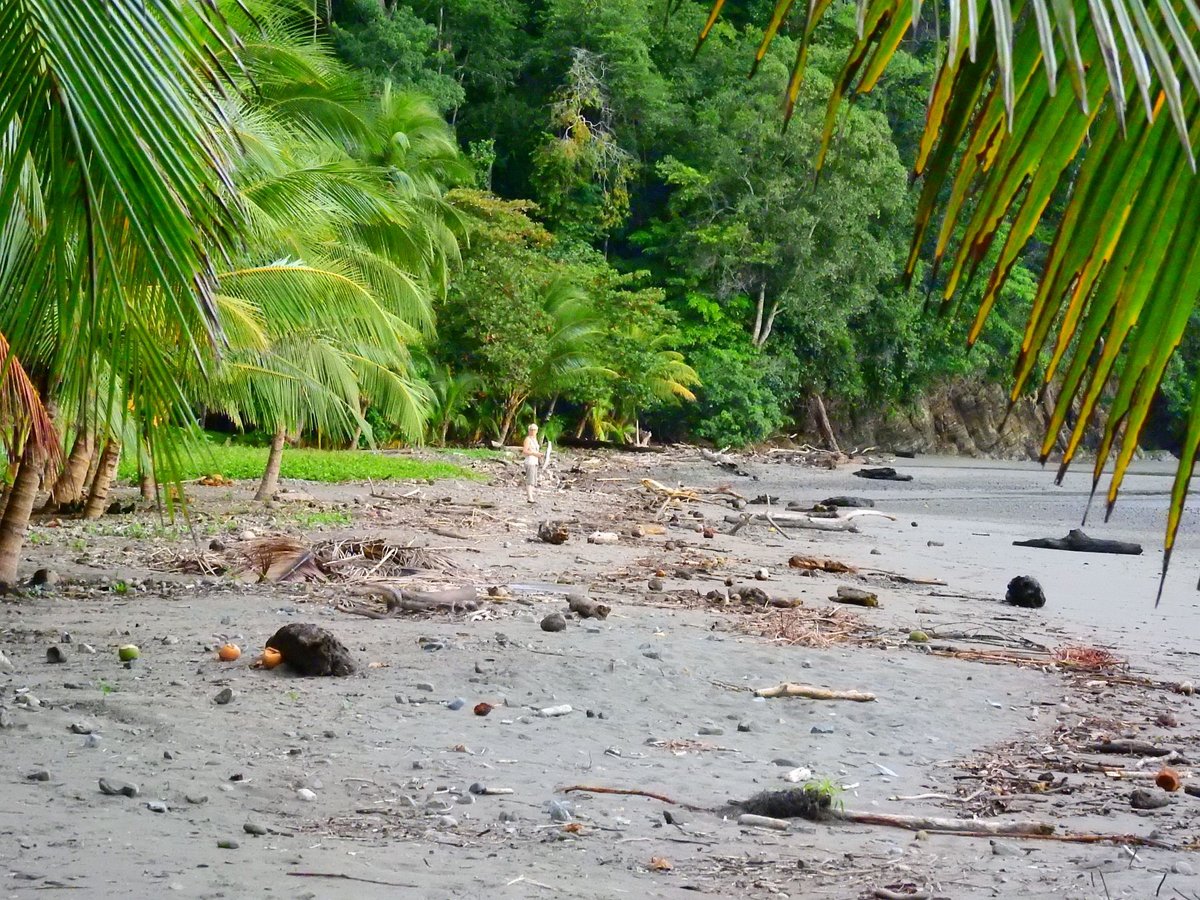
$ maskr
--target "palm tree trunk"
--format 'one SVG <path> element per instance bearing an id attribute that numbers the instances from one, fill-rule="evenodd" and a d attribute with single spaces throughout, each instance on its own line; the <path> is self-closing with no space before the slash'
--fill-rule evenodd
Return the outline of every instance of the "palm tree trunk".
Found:
<path id="1" fill-rule="evenodd" d="M 812 406 L 819 429 L 829 449 L 835 452 L 841 452 L 828 417 L 822 398 L 819 393 L 813 393 L 812 398 Z"/>
<path id="2" fill-rule="evenodd" d="M 94 452 L 94 441 L 88 429 L 81 429 L 77 434 L 64 468 L 53 486 L 43 511 L 53 511 L 67 504 L 77 502 L 81 497 Z"/>
<path id="3" fill-rule="evenodd" d="M 26 447 L 10 489 L 3 516 L 0 520 L 0 584 L 11 585 L 16 583 L 21 554 L 25 539 L 41 473 L 42 463 L 30 439 Z"/>
<path id="4" fill-rule="evenodd" d="M 140 476 L 139 485 L 141 498 L 144 503 L 151 504 L 156 501 L 155 480 L 151 464 L 147 461 L 143 466 Z"/>
<path id="5" fill-rule="evenodd" d="M 284 428 L 279 428 L 274 435 L 271 446 L 266 468 L 254 500 L 263 501 L 270 499 L 275 492 L 277 487 L 286 434 Z"/>
<path id="6" fill-rule="evenodd" d="M 99 519 L 105 512 L 110 487 L 119 461 L 121 446 L 118 441 L 110 439 L 104 446 L 83 512 L 83 519 Z"/>

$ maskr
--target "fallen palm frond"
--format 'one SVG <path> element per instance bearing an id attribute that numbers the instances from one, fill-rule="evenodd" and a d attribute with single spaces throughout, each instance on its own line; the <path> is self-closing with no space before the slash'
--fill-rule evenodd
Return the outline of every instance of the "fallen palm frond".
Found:
<path id="1" fill-rule="evenodd" d="M 147 561 L 154 568 L 209 576 L 227 574 L 256 577 L 258 581 L 281 582 L 296 581 L 337 582 L 383 580 L 413 575 L 420 571 L 451 572 L 457 567 L 444 553 L 427 547 L 399 544 L 382 539 L 361 539 L 355 538 L 328 540 L 310 544 L 286 535 L 272 535 L 233 545 L 222 551 L 207 550 L 194 553 L 158 552 Z"/>

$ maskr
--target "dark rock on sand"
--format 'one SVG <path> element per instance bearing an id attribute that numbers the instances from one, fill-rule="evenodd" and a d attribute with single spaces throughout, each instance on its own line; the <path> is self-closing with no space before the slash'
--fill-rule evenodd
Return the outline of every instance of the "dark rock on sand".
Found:
<path id="1" fill-rule="evenodd" d="M 353 674 L 356 668 L 348 650 L 332 633 L 312 623 L 292 623 L 282 627 L 266 642 L 266 646 L 277 650 L 281 653 L 284 663 L 289 669 L 306 676 L 347 676 Z"/>
<path id="2" fill-rule="evenodd" d="M 554 545 L 560 545 L 566 542 L 569 538 L 570 534 L 567 523 L 558 521 L 543 521 L 538 528 L 538 536 L 541 541 Z"/>
<path id="3" fill-rule="evenodd" d="M 834 496 L 821 501 L 820 505 L 825 507 L 844 508 L 873 508 L 876 502 L 870 499 L 851 496 Z"/>
<path id="4" fill-rule="evenodd" d="M 101 793 L 111 796 L 117 796 L 136 797 L 140 792 L 139 787 L 135 784 L 114 779 L 100 778 L 98 783 Z"/>
<path id="5" fill-rule="evenodd" d="M 1008 584 L 1005 599 L 1008 604 L 1024 608 L 1042 608 L 1047 600 L 1038 581 L 1030 576 L 1023 576 L 1014 577 Z"/>
<path id="6" fill-rule="evenodd" d="M 1142 810 L 1153 810 L 1168 806 L 1171 802 L 1169 797 L 1164 793 L 1151 791 L 1144 789 L 1135 789 L 1130 796 L 1130 804 L 1133 809 Z"/>
<path id="7" fill-rule="evenodd" d="M 59 583 L 59 576 L 56 571 L 48 568 L 40 568 L 31 576 L 29 584 L 32 586 L 40 586 L 48 588 L 53 587 Z"/>
<path id="8" fill-rule="evenodd" d="M 550 632 L 560 632 L 566 629 L 566 620 L 563 614 L 559 612 L 554 612 L 545 616 L 541 621 L 540 626 L 543 631 Z"/>
<path id="9" fill-rule="evenodd" d="M 875 467 L 873 468 L 864 468 L 856 471 L 852 474 L 863 479 L 906 482 L 914 480 L 912 475 L 898 473 L 893 467 Z"/>

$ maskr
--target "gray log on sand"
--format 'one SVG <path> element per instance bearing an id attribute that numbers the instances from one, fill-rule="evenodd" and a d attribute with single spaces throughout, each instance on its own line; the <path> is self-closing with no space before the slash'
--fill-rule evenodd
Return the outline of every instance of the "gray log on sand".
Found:
<path id="1" fill-rule="evenodd" d="M 1013 542 L 1014 546 L 1028 547 L 1067 551 L 1127 555 L 1139 555 L 1143 553 L 1142 545 L 1136 543 L 1115 540 L 1091 538 L 1080 529 L 1072 529 L 1064 539 L 1042 538 Z"/>

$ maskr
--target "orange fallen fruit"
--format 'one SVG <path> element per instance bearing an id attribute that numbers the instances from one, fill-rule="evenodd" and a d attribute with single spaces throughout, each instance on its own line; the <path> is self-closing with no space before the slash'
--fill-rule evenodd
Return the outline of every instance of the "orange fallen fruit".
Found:
<path id="1" fill-rule="evenodd" d="M 218 656 L 221 661 L 233 661 L 238 659 L 242 653 L 240 649 L 236 644 L 228 643 L 221 646 L 218 651 Z"/>
<path id="2" fill-rule="evenodd" d="M 261 663 L 264 668 L 271 669 L 279 665 L 284 661 L 280 651 L 272 647 L 268 647 L 263 650 L 261 657 Z"/>
<path id="3" fill-rule="evenodd" d="M 1179 791 L 1182 785 L 1180 777 L 1176 771 L 1169 767 L 1164 766 L 1157 774 L 1155 780 L 1156 784 L 1165 791 L 1172 792 Z"/>

